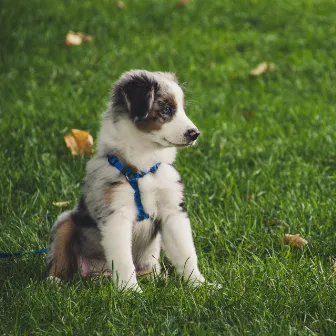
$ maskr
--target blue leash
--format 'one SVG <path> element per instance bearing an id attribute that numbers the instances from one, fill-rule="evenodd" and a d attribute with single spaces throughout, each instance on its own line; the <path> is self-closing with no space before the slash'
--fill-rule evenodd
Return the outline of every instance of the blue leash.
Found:
<path id="1" fill-rule="evenodd" d="M 138 182 L 139 178 L 143 177 L 149 173 L 153 173 L 157 170 L 161 163 L 158 163 L 152 167 L 151 168 L 148 172 L 140 171 L 140 173 L 134 173 L 133 171 L 126 169 L 116 156 L 109 156 L 108 158 L 108 162 L 113 166 L 119 170 L 122 174 L 126 176 L 126 178 L 130 184 L 134 191 L 134 198 L 138 211 L 138 216 L 136 220 L 141 221 L 150 217 L 144 210 L 141 200 L 141 197 Z"/>
<path id="2" fill-rule="evenodd" d="M 39 254 L 47 252 L 48 249 L 46 248 L 41 249 L 28 251 L 10 252 L 0 252 L 0 258 L 6 258 L 15 256 L 19 256 L 27 254 Z"/>

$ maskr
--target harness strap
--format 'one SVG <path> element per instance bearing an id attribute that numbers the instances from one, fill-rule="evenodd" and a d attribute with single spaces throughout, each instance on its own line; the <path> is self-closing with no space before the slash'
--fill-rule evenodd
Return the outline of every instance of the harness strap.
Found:
<path id="1" fill-rule="evenodd" d="M 123 165 L 118 159 L 116 156 L 109 156 L 108 158 L 108 162 L 113 166 L 116 168 L 124 175 L 134 191 L 134 199 L 138 210 L 138 214 L 137 221 L 141 221 L 150 217 L 144 210 L 141 200 L 141 196 L 139 187 L 138 182 L 139 178 L 140 178 L 148 174 L 148 173 L 152 173 L 156 172 L 161 163 L 159 163 L 153 166 L 150 170 L 146 172 L 144 171 L 140 171 L 140 173 L 136 173 L 130 170 L 127 170 Z"/>

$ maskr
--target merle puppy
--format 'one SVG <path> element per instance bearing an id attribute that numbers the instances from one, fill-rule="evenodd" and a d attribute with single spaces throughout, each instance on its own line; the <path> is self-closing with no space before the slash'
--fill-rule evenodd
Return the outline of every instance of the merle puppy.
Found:
<path id="1" fill-rule="evenodd" d="M 162 72 L 150 72 L 142 70 L 135 70 L 124 73 L 114 85 L 109 109 L 103 115 L 101 129 L 95 156 L 89 162 L 80 200 L 76 209 L 61 214 L 52 228 L 50 243 L 47 258 L 49 277 L 53 279 L 70 279 L 77 270 L 85 277 L 103 273 L 110 275 L 120 289 L 130 288 L 141 291 L 136 278 L 136 273 L 149 271 L 160 272 L 159 258 L 161 242 L 167 256 L 180 274 L 195 286 L 205 281 L 197 266 L 197 258 L 193 241 L 189 218 L 183 206 L 183 187 L 180 176 L 173 165 L 177 148 L 193 145 L 200 133 L 196 127 L 186 115 L 184 108 L 184 94 L 174 74 Z"/>

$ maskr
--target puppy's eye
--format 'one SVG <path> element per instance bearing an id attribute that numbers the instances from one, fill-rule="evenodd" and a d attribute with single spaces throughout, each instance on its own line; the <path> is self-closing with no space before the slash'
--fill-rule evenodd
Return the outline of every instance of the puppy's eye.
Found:
<path id="1" fill-rule="evenodd" d="M 167 106 L 163 108 L 162 111 L 162 112 L 166 114 L 171 113 L 171 107 L 169 106 Z"/>

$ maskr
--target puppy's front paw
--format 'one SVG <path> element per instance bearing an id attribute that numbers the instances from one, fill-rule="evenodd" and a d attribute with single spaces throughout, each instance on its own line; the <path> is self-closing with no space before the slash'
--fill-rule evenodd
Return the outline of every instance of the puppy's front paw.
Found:
<path id="1" fill-rule="evenodd" d="M 129 282 L 123 281 L 119 281 L 116 285 L 115 283 L 117 290 L 123 293 L 127 292 L 131 292 L 142 293 L 142 290 L 138 283 L 139 282 L 127 281 Z"/>
<path id="2" fill-rule="evenodd" d="M 49 282 L 55 284 L 59 284 L 61 281 L 61 279 L 55 276 L 49 276 L 45 279 Z"/>
<path id="3" fill-rule="evenodd" d="M 119 287 L 119 290 L 122 292 L 132 292 L 139 293 L 139 294 L 143 293 L 142 289 L 141 288 L 138 284 L 134 284 L 133 286 L 129 286 Z"/>
<path id="4" fill-rule="evenodd" d="M 196 288 L 197 287 L 201 286 L 205 281 L 205 280 L 202 274 L 196 269 L 197 270 L 194 270 L 190 273 L 189 274 L 185 272 L 183 276 L 185 281 L 191 286 Z"/>

